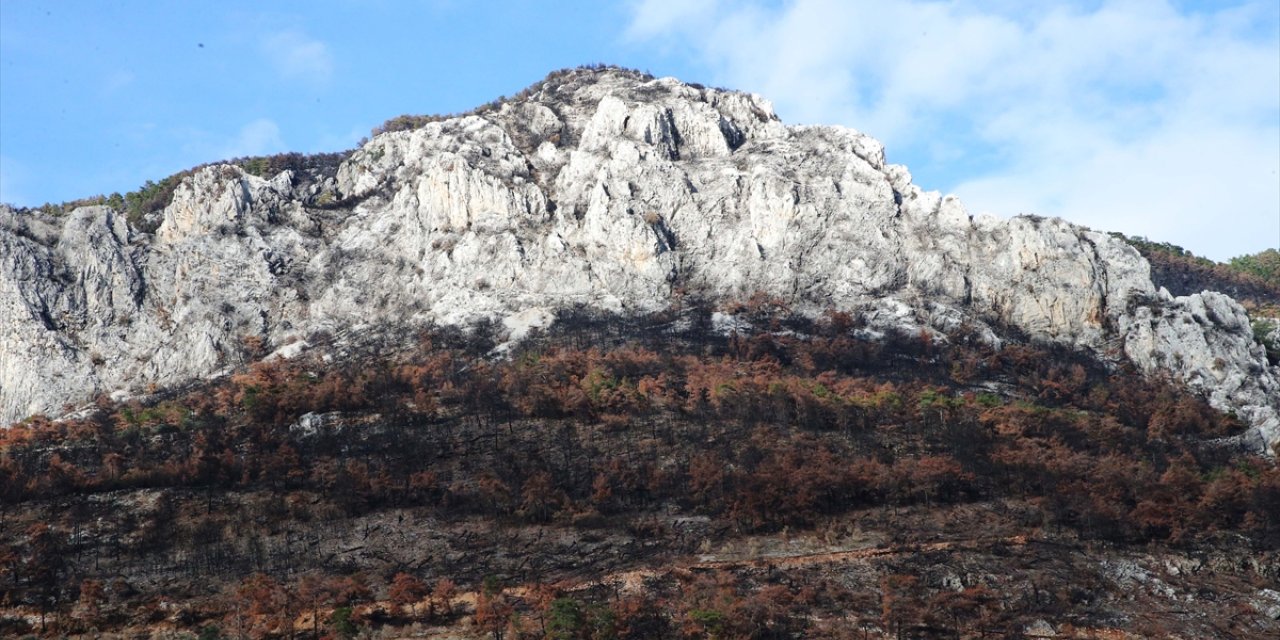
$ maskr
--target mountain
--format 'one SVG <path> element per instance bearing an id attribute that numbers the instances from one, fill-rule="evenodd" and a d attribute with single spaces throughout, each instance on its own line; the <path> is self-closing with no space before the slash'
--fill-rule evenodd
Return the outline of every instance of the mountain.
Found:
<path id="1" fill-rule="evenodd" d="M 464 637 L 469 638 L 1274 637 L 1280 629 L 1280 469 L 1276 464 L 1280 376 L 1262 343 L 1276 344 L 1274 284 L 1217 272 L 1152 244 L 1036 217 L 970 217 L 958 200 L 914 187 L 906 168 L 886 164 L 880 144 L 848 128 L 785 126 L 764 99 L 610 67 L 558 71 L 520 94 L 453 117 L 394 117 L 353 153 L 242 159 L 195 168 L 126 195 L 33 210 L 0 209 L 0 418 L 18 421 L 0 435 L 0 635 L 135 637 Z M 1251 306 L 1197 287 L 1225 285 Z"/>
<path id="2" fill-rule="evenodd" d="M 332 170 L 288 171 L 260 178 L 232 165 L 207 166 L 182 179 L 149 234 L 109 207 L 82 207 L 56 219 L 6 209 L 0 215 L 0 345 L 0 419 L 10 421 L 88 401 L 97 394 L 166 386 L 215 375 L 254 356 L 245 345 L 283 346 L 325 332 L 392 323 L 464 323 L 497 317 L 512 327 L 550 322 L 557 308 L 579 303 L 612 310 L 655 310 L 690 292 L 718 299 L 742 299 L 759 292 L 805 309 L 842 309 L 866 318 L 873 330 L 910 328 L 946 332 L 966 324 L 996 343 L 1007 331 L 1132 360 L 1145 374 L 1179 378 L 1256 427 L 1255 445 L 1274 448 L 1280 435 L 1280 382 L 1253 338 L 1245 311 L 1226 295 L 1206 292 L 1176 298 L 1152 285 L 1149 264 L 1121 240 L 1055 219 L 970 217 L 957 199 L 919 189 L 904 167 L 886 164 L 881 144 L 851 129 L 826 126 L 785 126 L 763 98 L 614 69 L 562 72 L 482 112 L 377 135 Z"/>

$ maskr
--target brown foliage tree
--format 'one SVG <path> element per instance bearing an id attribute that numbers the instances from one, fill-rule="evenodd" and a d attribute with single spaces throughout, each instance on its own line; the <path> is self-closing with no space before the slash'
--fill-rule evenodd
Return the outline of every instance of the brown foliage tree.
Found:
<path id="1" fill-rule="evenodd" d="M 425 583 L 413 575 L 402 572 L 396 574 L 388 588 L 388 597 L 391 603 L 399 607 L 409 606 L 413 617 L 417 617 L 416 608 L 417 604 L 429 594 L 430 590 Z"/>

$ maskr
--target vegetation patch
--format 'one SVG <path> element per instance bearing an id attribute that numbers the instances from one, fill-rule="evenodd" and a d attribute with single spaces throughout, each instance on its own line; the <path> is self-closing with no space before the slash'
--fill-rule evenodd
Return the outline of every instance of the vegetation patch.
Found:
<path id="1" fill-rule="evenodd" d="M 1189 295 L 1206 290 L 1220 291 L 1234 297 L 1249 309 L 1273 306 L 1280 303 L 1280 253 L 1273 248 L 1253 255 L 1238 256 L 1227 263 L 1219 263 L 1197 256 L 1183 248 L 1169 243 L 1155 242 L 1142 237 L 1130 237 L 1117 233 L 1113 235 L 1131 244 L 1152 266 L 1152 278 L 1157 287 L 1165 287 L 1175 296 Z"/>
<path id="2" fill-rule="evenodd" d="M 153 216 L 171 203 L 175 191 L 182 181 L 205 167 L 227 164 L 239 167 L 247 173 L 260 177 L 272 177 L 285 170 L 290 170 L 309 176 L 333 175 L 340 164 L 351 154 L 347 152 L 313 154 L 285 153 L 268 156 L 241 157 L 213 163 L 206 163 L 171 175 L 156 182 L 149 180 L 137 189 L 124 194 L 99 195 L 57 204 L 48 203 L 32 209 L 46 215 L 61 216 L 83 206 L 106 206 L 124 214 L 131 225 L 135 228 L 149 233 L 154 231 L 159 222 Z"/>

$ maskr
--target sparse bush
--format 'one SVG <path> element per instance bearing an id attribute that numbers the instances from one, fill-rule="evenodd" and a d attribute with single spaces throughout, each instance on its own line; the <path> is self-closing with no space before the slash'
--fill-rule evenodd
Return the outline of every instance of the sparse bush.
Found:
<path id="1" fill-rule="evenodd" d="M 1262 345 L 1266 349 L 1268 360 L 1273 364 L 1280 364 L 1280 344 L 1270 336 L 1277 330 L 1277 325 L 1274 320 L 1261 319 L 1252 321 L 1252 329 L 1255 340 Z"/>

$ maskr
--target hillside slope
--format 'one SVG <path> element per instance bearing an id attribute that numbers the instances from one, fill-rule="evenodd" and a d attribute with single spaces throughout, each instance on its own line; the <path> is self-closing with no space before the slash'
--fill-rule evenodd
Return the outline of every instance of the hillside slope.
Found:
<path id="1" fill-rule="evenodd" d="M 650 316 L 603 316 L 579 309 L 492 361 L 493 336 L 441 328 L 416 335 L 336 337 L 331 362 L 318 353 L 253 365 L 219 381 L 141 401 L 102 403 L 86 416 L 59 422 L 38 420 L 0 433 L 0 636 L 269 638 L 328 637 L 513 639 L 1060 638 L 1274 638 L 1280 630 L 1280 468 L 1221 444 L 1244 427 L 1173 384 L 1105 366 L 1066 347 L 986 346 L 972 332 L 952 332 L 945 343 L 923 333 L 859 338 L 855 319 L 836 311 L 814 320 L 758 300 L 738 309 L 694 305 Z"/>

